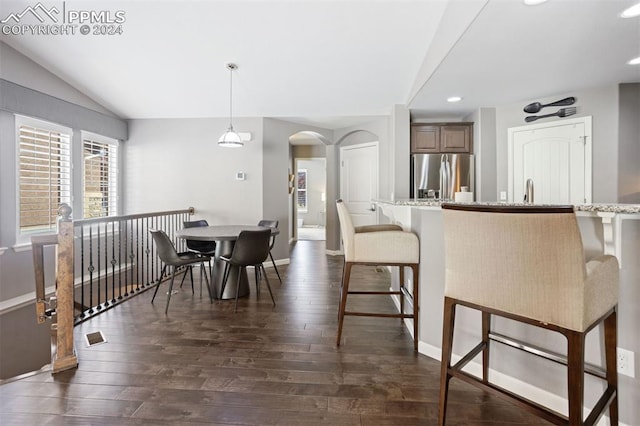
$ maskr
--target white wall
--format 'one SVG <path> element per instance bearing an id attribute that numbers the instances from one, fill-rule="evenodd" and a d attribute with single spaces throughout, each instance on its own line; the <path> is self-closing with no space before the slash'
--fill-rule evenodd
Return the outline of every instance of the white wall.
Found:
<path id="1" fill-rule="evenodd" d="M 211 224 L 256 224 L 262 217 L 263 206 L 262 175 L 262 119 L 234 119 L 234 127 L 241 132 L 251 132 L 254 138 L 242 148 L 224 148 L 217 145 L 217 138 L 228 128 L 228 119 L 158 119 L 130 120 L 129 125 L 129 140 L 122 144 L 123 158 L 123 176 L 124 210 L 125 214 L 178 209 L 194 206 L 196 210 L 195 219 L 206 219 Z M 236 180 L 235 176 L 238 171 L 246 173 L 246 181 Z"/>

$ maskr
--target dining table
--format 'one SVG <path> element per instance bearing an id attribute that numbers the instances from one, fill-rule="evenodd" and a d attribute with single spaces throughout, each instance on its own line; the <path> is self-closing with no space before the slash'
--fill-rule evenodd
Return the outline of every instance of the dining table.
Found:
<path id="1" fill-rule="evenodd" d="M 213 258 L 214 264 L 210 282 L 212 294 L 214 294 L 221 299 L 232 299 L 236 297 L 236 288 L 238 284 L 238 273 L 240 276 L 238 292 L 238 297 L 244 297 L 250 295 L 250 289 L 246 269 L 240 274 L 239 267 L 232 266 L 229 272 L 226 286 L 223 293 L 221 292 L 224 267 L 224 263 L 221 259 L 222 256 L 231 255 L 235 242 L 242 231 L 255 231 L 267 229 L 271 229 L 272 236 L 278 235 L 280 231 L 276 228 L 269 228 L 253 225 L 213 225 L 209 226 L 184 228 L 176 232 L 176 236 L 185 240 L 208 241 L 212 241 L 216 242 L 215 254 Z"/>

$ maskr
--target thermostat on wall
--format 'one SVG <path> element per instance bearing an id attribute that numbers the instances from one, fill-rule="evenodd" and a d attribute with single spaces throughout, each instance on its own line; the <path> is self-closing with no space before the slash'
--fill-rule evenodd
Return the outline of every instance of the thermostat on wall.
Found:
<path id="1" fill-rule="evenodd" d="M 236 172 L 236 180 L 244 180 L 246 179 L 246 175 L 245 173 L 240 171 L 241 172 Z"/>

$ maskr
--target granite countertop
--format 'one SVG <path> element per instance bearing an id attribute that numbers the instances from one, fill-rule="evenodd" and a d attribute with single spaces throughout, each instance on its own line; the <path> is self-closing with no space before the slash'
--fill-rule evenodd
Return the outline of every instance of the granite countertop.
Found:
<path id="1" fill-rule="evenodd" d="M 574 205 L 575 211 L 590 212 L 603 212 L 627 214 L 636 214 L 640 213 L 640 204 L 615 204 L 595 203 L 593 204 L 580 204 Z M 398 206 L 423 207 L 439 207 L 444 201 L 424 199 L 402 199 L 393 201 L 379 199 L 374 202 Z M 469 204 L 493 206 L 527 206 L 532 205 L 524 203 L 492 202 L 473 202 L 471 203 L 458 203 L 461 204 Z M 447 203 L 457 204 L 456 202 L 448 201 Z M 546 204 L 535 204 L 543 206 Z"/>

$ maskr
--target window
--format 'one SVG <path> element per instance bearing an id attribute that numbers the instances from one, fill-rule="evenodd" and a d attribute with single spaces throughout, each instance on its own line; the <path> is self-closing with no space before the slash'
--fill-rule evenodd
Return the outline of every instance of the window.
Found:
<path id="1" fill-rule="evenodd" d="M 30 119 L 23 117 L 16 117 L 16 123 L 18 136 L 19 178 L 18 202 L 19 210 L 19 233 L 46 232 L 56 229 L 57 211 L 60 203 L 71 203 L 71 129 L 66 128 L 42 121 Z"/>
<path id="2" fill-rule="evenodd" d="M 119 186 L 118 169 L 118 140 L 82 131 L 81 143 L 73 144 L 73 130 L 59 125 L 27 117 L 16 115 L 16 128 L 18 167 L 17 176 L 17 235 L 18 243 L 27 243 L 30 234 L 55 232 L 58 218 L 58 208 L 61 203 L 74 204 L 74 219 L 91 218 L 118 215 L 118 190 Z M 82 166 L 72 173 L 72 159 L 76 162 L 82 161 Z"/>
<path id="3" fill-rule="evenodd" d="M 300 211 L 307 211 L 307 169 L 298 169 L 297 175 L 297 209 Z"/>
<path id="4" fill-rule="evenodd" d="M 118 207 L 118 166 L 117 141 L 83 132 L 83 218 L 91 218 L 117 215 Z"/>

